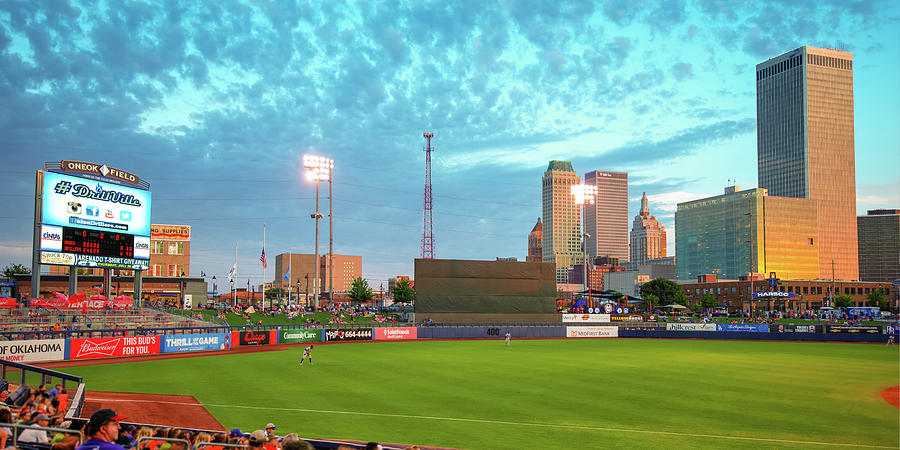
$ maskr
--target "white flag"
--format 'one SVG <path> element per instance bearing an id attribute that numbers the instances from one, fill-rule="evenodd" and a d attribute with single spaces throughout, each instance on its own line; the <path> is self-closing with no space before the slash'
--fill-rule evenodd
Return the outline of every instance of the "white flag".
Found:
<path id="1" fill-rule="evenodd" d="M 228 278 L 229 282 L 233 282 L 233 279 L 236 275 L 236 261 L 228 275 Z"/>

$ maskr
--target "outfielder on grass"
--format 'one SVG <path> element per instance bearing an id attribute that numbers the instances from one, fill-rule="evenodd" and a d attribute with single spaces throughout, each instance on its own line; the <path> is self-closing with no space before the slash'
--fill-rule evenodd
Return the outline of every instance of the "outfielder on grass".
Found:
<path id="1" fill-rule="evenodd" d="M 307 359 L 309 360 L 309 364 L 312 365 L 311 352 L 311 351 L 313 347 L 314 346 L 311 345 L 304 347 L 303 353 L 301 357 L 301 360 L 299 365 L 302 366 L 304 360 Z"/>

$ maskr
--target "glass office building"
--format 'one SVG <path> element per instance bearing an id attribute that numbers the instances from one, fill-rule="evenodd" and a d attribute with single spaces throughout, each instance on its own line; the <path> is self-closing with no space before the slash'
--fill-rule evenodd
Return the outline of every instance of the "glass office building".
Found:
<path id="1" fill-rule="evenodd" d="M 817 206 L 815 200 L 780 197 L 769 197 L 765 189 L 757 188 L 741 191 L 735 186 L 726 189 L 723 195 L 678 204 L 676 215 L 676 277 L 680 280 L 691 280 L 700 275 L 714 274 L 723 279 L 736 279 L 751 272 L 767 274 L 774 271 L 779 278 L 806 279 L 818 278 Z"/>

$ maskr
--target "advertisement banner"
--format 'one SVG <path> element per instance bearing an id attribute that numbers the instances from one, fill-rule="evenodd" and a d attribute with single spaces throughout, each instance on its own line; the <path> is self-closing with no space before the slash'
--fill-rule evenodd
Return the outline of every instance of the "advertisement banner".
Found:
<path id="1" fill-rule="evenodd" d="M 375 340 L 412 340 L 417 339 L 417 328 L 413 327 L 400 327 L 396 328 L 388 327 L 373 328 L 374 335 L 373 336 Z"/>
<path id="2" fill-rule="evenodd" d="M 805 325 L 783 324 L 770 324 L 769 327 L 769 332 L 774 333 L 796 332 L 797 333 L 813 333 L 817 332 L 815 325 Z"/>
<path id="3" fill-rule="evenodd" d="M 232 332 L 232 346 L 236 343 L 241 346 L 256 345 L 263 345 L 275 343 L 274 330 L 264 330 L 260 331 L 250 330 L 238 331 Z"/>
<path id="4" fill-rule="evenodd" d="M 685 323 L 666 323 L 666 331 L 716 331 L 716 324 Z"/>
<path id="5" fill-rule="evenodd" d="M 161 340 L 159 336 L 137 336 L 135 337 L 93 338 L 85 338 L 71 339 L 69 359 L 101 358 L 123 356 L 139 356 L 159 354 Z"/>
<path id="6" fill-rule="evenodd" d="M 231 333 L 211 333 L 209 334 L 191 334 L 169 335 L 163 336 L 160 351 L 162 353 L 189 352 L 196 351 L 225 350 L 231 348 Z"/>
<path id="7" fill-rule="evenodd" d="M 111 268 L 116 269 L 139 270 L 145 270 L 149 269 L 149 260 L 140 260 L 131 258 L 89 255 L 76 254 L 73 265 L 81 267 Z M 66 255 L 64 252 L 59 255 Z"/>
<path id="8" fill-rule="evenodd" d="M 151 195 L 150 191 L 50 172 L 45 172 L 43 181 L 42 224 L 72 227 L 102 231 L 118 231 L 133 235 L 150 236 L 150 223 Z"/>
<path id="9" fill-rule="evenodd" d="M 562 322 L 580 322 L 584 323 L 595 322 L 603 322 L 607 323 L 610 322 L 610 314 L 562 314 Z"/>
<path id="10" fill-rule="evenodd" d="M 871 334 L 883 334 L 883 326 L 856 326 L 834 325 L 826 325 L 826 333 L 848 333 Z"/>
<path id="11" fill-rule="evenodd" d="M 56 361 L 65 359 L 65 339 L 51 339 L 49 340 L 38 340 L 16 341 L 0 342 L 0 359 L 8 361 L 21 362 Z"/>
<path id="12" fill-rule="evenodd" d="M 576 327 L 566 327 L 566 337 L 571 338 L 613 338 L 618 337 L 618 327 L 612 326 L 605 327 L 585 326 L 580 326 Z"/>
<path id="13" fill-rule="evenodd" d="M 610 317 L 611 322 L 656 322 L 656 315 L 640 314 L 611 314 Z"/>
<path id="14" fill-rule="evenodd" d="M 881 318 L 881 311 L 879 307 L 851 307 L 847 309 L 847 314 L 852 317 L 872 317 L 873 319 L 877 319 Z"/>
<path id="15" fill-rule="evenodd" d="M 362 340 L 372 340 L 372 328 L 344 328 L 340 329 L 325 329 L 325 341 L 339 341 Z"/>
<path id="16" fill-rule="evenodd" d="M 281 330 L 279 337 L 279 343 L 317 342 L 321 341 L 321 329 L 300 329 L 298 330 Z"/>
<path id="17" fill-rule="evenodd" d="M 716 331 L 723 332 L 769 332 L 769 325 L 763 324 L 716 324 Z"/>

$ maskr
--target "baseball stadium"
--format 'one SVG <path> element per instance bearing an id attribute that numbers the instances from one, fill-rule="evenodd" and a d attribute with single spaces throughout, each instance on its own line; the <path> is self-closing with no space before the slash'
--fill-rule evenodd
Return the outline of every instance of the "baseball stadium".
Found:
<path id="1" fill-rule="evenodd" d="M 552 289 L 552 264 L 495 265 L 473 261 L 416 260 L 417 293 L 414 313 L 394 315 L 334 304 L 291 318 L 276 307 L 258 313 L 237 304 L 222 310 L 195 309 L 190 311 L 140 307 L 78 310 L 78 323 L 92 326 L 61 331 L 54 324 L 72 312 L 48 311 L 29 315 L 26 308 L 8 308 L 3 312 L 0 348 L 5 403 L 20 423 L 5 431 L 18 448 L 39 449 L 80 444 L 97 417 L 120 424 L 117 442 L 127 448 L 269 447 L 274 448 L 459 448 L 482 449 L 649 447 L 714 448 L 897 448 L 900 444 L 900 367 L 891 324 L 847 326 L 792 319 L 765 324 L 718 322 L 695 323 L 651 314 L 557 314 Z M 30 428 L 44 430 L 58 442 L 28 442 L 20 439 Z"/>

